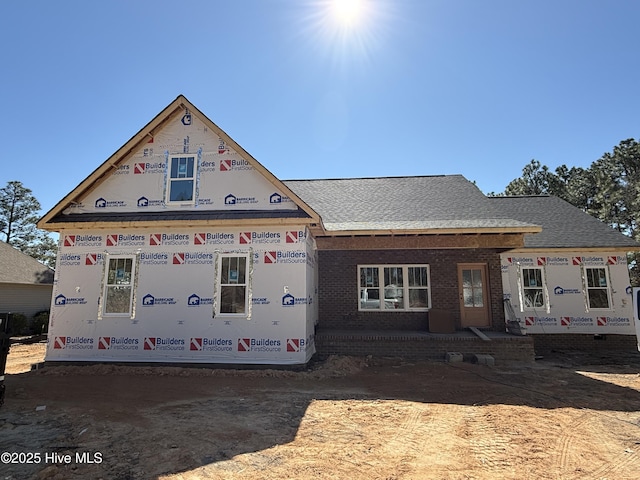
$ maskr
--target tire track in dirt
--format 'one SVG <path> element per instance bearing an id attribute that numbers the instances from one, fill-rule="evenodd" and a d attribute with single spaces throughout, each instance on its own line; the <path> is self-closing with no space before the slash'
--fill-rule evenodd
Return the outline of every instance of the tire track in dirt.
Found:
<path id="1" fill-rule="evenodd" d="M 444 453 L 438 449 L 432 447 L 440 443 L 438 439 L 451 434 L 456 428 L 459 422 L 457 415 L 451 415 L 452 406 L 447 405 L 407 402 L 402 404 L 402 411 L 397 413 L 403 417 L 398 420 L 398 425 L 377 454 L 380 458 L 394 459 L 393 463 L 387 463 L 388 467 L 387 478 L 416 478 L 424 471 L 433 470 L 438 462 L 438 457 Z"/>
<path id="2" fill-rule="evenodd" d="M 636 452 L 629 449 L 619 455 L 610 462 L 602 466 L 590 473 L 590 478 L 596 480 L 609 478 L 619 480 L 634 480 L 638 478 L 638 473 L 640 470 L 640 458 Z"/>
<path id="3" fill-rule="evenodd" d="M 592 411 L 590 411 L 579 416 L 566 425 L 562 426 L 562 432 L 556 445 L 558 445 L 556 461 L 557 471 L 567 475 L 576 475 L 575 478 L 595 480 L 610 479 L 620 480 L 625 479 L 634 480 L 640 477 L 640 458 L 635 449 L 625 448 L 623 443 L 610 437 L 599 422 L 607 422 Z M 580 453 L 590 448 L 605 453 L 604 457 L 611 460 L 597 466 L 597 462 L 603 458 L 594 455 L 587 463 Z M 588 444 L 584 439 L 593 438 L 593 431 L 601 431 L 602 435 L 597 438 L 597 444 Z M 596 468 L 590 471 L 589 467 L 596 462 Z M 621 451 L 611 458 L 610 452 Z M 572 465 L 572 454 L 576 459 Z"/>
<path id="4" fill-rule="evenodd" d="M 501 472 L 513 470 L 513 464 L 511 460 L 514 456 L 511 450 L 511 437 L 500 433 L 495 424 L 496 422 L 489 413 L 477 409 L 467 409 L 464 418 L 466 433 L 470 437 L 469 444 L 471 450 L 471 454 L 479 461 L 482 468 L 493 472 L 497 475 Z"/>
<path id="5" fill-rule="evenodd" d="M 576 437 L 576 431 L 582 426 L 590 420 L 590 414 L 584 413 L 578 417 L 578 418 L 561 428 L 561 433 L 556 443 L 557 448 L 552 449 L 557 452 L 555 463 L 560 471 L 564 471 L 568 468 L 569 456 L 571 452 L 571 448 Z"/>

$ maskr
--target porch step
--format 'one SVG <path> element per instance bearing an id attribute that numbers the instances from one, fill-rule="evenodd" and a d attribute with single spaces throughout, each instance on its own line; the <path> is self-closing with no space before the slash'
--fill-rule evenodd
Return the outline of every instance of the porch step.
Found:
<path id="1" fill-rule="evenodd" d="M 533 338 L 525 336 L 518 336 L 492 331 L 483 334 L 492 340 L 488 342 L 470 331 L 459 331 L 453 334 L 436 334 L 419 331 L 371 331 L 319 329 L 316 333 L 315 339 L 316 353 L 321 356 L 336 355 L 371 356 L 377 357 L 394 356 L 417 360 L 426 359 L 454 361 L 453 355 L 447 360 L 447 353 L 459 353 L 466 359 L 473 361 L 474 355 L 484 354 L 501 363 L 511 361 L 534 362 Z M 482 358 L 483 364 L 489 364 L 490 360 Z"/>

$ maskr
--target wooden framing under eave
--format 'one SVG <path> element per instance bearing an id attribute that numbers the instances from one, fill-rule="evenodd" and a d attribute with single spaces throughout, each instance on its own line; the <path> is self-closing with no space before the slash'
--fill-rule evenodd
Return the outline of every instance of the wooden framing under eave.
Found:
<path id="1" fill-rule="evenodd" d="M 182 95 L 180 95 L 144 127 L 96 169 L 80 184 L 60 201 L 39 220 L 37 224 L 38 228 L 51 231 L 59 231 L 64 223 L 59 222 L 51 223 L 51 219 L 59 215 L 72 204 L 83 198 L 108 178 L 111 171 L 118 168 L 132 154 L 140 148 L 169 122 L 187 110 L 198 117 L 212 132 L 220 137 L 258 172 L 279 190 L 287 196 L 311 218 L 304 221 L 322 229 L 320 216 L 308 205 L 221 129 Z M 74 227 L 86 228 L 80 224 L 74 224 Z M 69 224 L 73 224 L 71 218 Z"/>

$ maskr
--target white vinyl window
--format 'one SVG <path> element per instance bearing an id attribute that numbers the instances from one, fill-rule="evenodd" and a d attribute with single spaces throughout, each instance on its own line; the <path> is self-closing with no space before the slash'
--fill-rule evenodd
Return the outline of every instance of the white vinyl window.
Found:
<path id="1" fill-rule="evenodd" d="M 111 256 L 108 257 L 108 263 L 105 274 L 103 300 L 103 316 L 130 316 L 132 311 L 132 301 L 134 293 L 134 288 L 136 256 Z"/>
<path id="2" fill-rule="evenodd" d="M 546 309 L 547 305 L 545 282 L 543 268 L 531 267 L 529 268 L 522 268 L 521 273 L 522 305 L 524 309 Z"/>
<path id="3" fill-rule="evenodd" d="M 195 155 L 186 154 L 169 156 L 166 202 L 168 204 L 191 204 L 195 203 L 195 197 L 197 160 Z"/>
<path id="4" fill-rule="evenodd" d="M 611 304 L 610 299 L 610 287 L 607 269 L 602 267 L 592 268 L 594 267 L 584 267 L 586 286 L 587 301 L 590 309 L 609 309 Z"/>
<path id="5" fill-rule="evenodd" d="M 218 263 L 219 281 L 218 289 L 217 314 L 232 314 L 246 316 L 248 312 L 249 274 L 249 260 L 247 255 L 241 254 L 219 255 Z"/>
<path id="6" fill-rule="evenodd" d="M 378 265 L 376 266 L 359 266 L 359 310 L 380 310 L 389 311 L 428 310 L 430 306 L 430 277 L 428 265 Z"/>

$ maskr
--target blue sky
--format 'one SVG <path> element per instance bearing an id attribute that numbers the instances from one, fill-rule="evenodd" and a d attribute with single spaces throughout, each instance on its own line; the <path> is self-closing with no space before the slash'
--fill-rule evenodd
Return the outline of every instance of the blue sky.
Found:
<path id="1" fill-rule="evenodd" d="M 0 93 L 4 115 L 0 116 L 1 159 L 0 184 L 19 179 L 40 201 L 45 213 L 181 93 L 280 179 L 460 174 L 477 183 L 482 192 L 500 192 L 534 158 L 553 169 L 562 164 L 586 167 L 624 139 L 640 137 L 639 1 L 631 0 L 369 0 L 359 21 L 345 27 L 329 12 L 329 1 L 314 0 L 50 1 L 0 1 Z"/>

